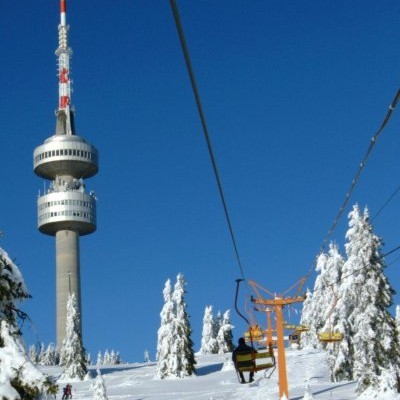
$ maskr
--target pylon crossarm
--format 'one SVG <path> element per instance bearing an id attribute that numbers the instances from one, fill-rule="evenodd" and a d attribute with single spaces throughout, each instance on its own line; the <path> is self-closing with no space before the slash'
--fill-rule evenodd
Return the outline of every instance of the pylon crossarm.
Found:
<path id="1" fill-rule="evenodd" d="M 279 305 L 282 306 L 295 303 L 301 302 L 305 301 L 303 296 L 297 296 L 299 297 L 288 298 L 284 298 L 264 299 L 253 299 L 253 302 L 256 304 L 275 306 Z"/>
<path id="2" fill-rule="evenodd" d="M 262 299 L 264 297 L 260 295 L 259 289 L 273 297 L 275 297 L 275 294 L 271 292 L 267 289 L 263 287 L 259 284 L 252 280 L 251 280 L 248 282 L 251 287 L 252 287 L 258 298 Z"/>
<path id="3" fill-rule="evenodd" d="M 304 284 L 306 280 L 306 276 L 304 276 L 301 278 L 293 285 L 284 292 L 282 293 L 281 297 L 283 297 L 289 292 L 295 288 L 297 287 L 297 289 L 295 295 L 292 297 L 297 297 L 301 291 Z"/>

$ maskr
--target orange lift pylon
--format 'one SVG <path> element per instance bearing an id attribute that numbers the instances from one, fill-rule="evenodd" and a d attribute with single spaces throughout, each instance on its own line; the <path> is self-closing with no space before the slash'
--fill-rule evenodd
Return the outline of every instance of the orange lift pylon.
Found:
<path id="1" fill-rule="evenodd" d="M 289 398 L 288 387 L 284 341 L 284 323 L 282 310 L 284 306 L 296 303 L 303 302 L 305 298 L 304 295 L 300 295 L 301 290 L 306 279 L 304 276 L 282 295 L 277 295 L 272 293 L 255 282 L 250 280 L 249 284 L 256 293 L 257 297 L 251 299 L 254 304 L 266 306 L 268 310 L 269 306 L 275 311 L 276 319 L 277 348 L 278 354 L 278 368 L 279 390 L 279 396 L 280 400 L 285 395 L 287 399 Z M 286 293 L 297 287 L 296 294 L 292 297 L 285 297 Z M 260 293 L 260 289 L 273 297 L 270 299 L 265 299 Z"/>

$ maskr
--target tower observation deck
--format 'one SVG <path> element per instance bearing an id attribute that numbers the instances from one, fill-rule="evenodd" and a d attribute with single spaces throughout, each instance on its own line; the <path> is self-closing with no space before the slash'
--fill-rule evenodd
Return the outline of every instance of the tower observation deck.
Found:
<path id="1" fill-rule="evenodd" d="M 66 23 L 66 0 L 60 0 L 59 46 L 55 52 L 58 58 L 59 102 L 56 114 L 56 124 L 55 133 L 34 150 L 33 161 L 35 175 L 50 181 L 48 189 L 38 197 L 37 202 L 39 232 L 56 237 L 56 307 L 57 329 L 57 345 L 60 349 L 66 330 L 66 316 L 68 296 L 73 291 L 76 295 L 79 313 L 81 315 L 80 265 L 79 248 L 79 236 L 90 234 L 96 230 L 96 199 L 93 191 L 87 193 L 84 180 L 93 176 L 98 172 L 98 150 L 81 137 L 75 134 L 74 110 L 71 104 L 70 60 L 72 52 L 68 45 L 68 27 Z"/>

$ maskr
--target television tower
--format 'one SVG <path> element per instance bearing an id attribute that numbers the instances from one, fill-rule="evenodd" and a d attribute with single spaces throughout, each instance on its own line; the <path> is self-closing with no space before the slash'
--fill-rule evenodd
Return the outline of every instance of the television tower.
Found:
<path id="1" fill-rule="evenodd" d="M 75 293 L 80 315 L 81 309 L 79 236 L 90 234 L 96 230 L 96 199 L 93 191 L 86 193 L 84 179 L 94 176 L 98 171 L 98 152 L 96 148 L 75 133 L 74 111 L 71 102 L 70 60 L 73 52 L 68 45 L 68 32 L 69 28 L 66 22 L 66 0 L 60 0 L 60 23 L 58 27 L 59 44 L 55 53 L 58 59 L 59 100 L 56 115 L 56 123 L 55 134 L 47 139 L 34 150 L 33 161 L 35 174 L 43 178 L 51 181 L 48 188 L 37 200 L 38 216 L 38 229 L 45 234 L 56 237 L 56 308 L 57 330 L 57 347 L 61 347 L 66 329 L 67 302 L 69 293 Z"/>

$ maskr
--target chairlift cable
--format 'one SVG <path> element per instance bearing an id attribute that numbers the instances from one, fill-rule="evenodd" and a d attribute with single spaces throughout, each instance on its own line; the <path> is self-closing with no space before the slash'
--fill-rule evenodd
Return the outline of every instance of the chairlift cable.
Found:
<path id="1" fill-rule="evenodd" d="M 226 201 L 219 172 L 217 166 L 205 117 L 189 53 L 177 5 L 175 0 L 170 0 L 170 2 L 185 61 L 202 126 L 204 135 L 207 145 L 209 154 L 217 184 L 224 211 L 236 257 L 242 278 L 245 279 L 243 268 L 239 254 L 237 244 Z M 396 94 L 389 108 L 381 125 L 372 138 L 366 153 L 359 167 L 347 193 L 344 200 L 334 221 L 323 241 L 320 252 L 324 251 L 326 245 L 336 228 L 341 218 L 355 188 L 363 170 L 376 143 L 378 138 L 385 128 L 389 121 L 400 98 L 400 88 Z M 400 189 L 400 186 L 374 217 L 374 218 L 381 212 L 397 193 Z M 397 248 L 386 254 L 387 255 L 399 249 Z"/>
<path id="2" fill-rule="evenodd" d="M 397 104 L 400 97 L 400 88 L 396 94 L 389 108 L 381 125 L 377 131 L 372 138 L 370 144 L 364 157 L 352 182 L 343 202 L 335 219 L 326 236 L 325 237 L 320 250 L 321 254 L 324 250 L 328 241 L 336 228 L 339 222 L 355 188 L 357 184 L 361 174 L 372 151 L 376 143 L 379 136 L 382 132 L 388 123 Z"/>
<path id="3" fill-rule="evenodd" d="M 359 268 L 356 269 L 344 276 L 341 276 L 339 280 L 338 281 L 324 284 L 324 286 L 318 289 L 314 290 L 313 289 L 313 293 L 325 290 L 326 287 L 330 287 L 344 280 L 367 267 L 364 264 L 363 267 Z M 393 254 L 394 253 L 399 250 L 400 250 L 400 245 L 399 245 L 394 248 L 386 253 L 380 256 L 377 260 L 377 261 L 381 261 L 382 260 L 389 255 Z M 400 259 L 400 257 L 398 257 L 391 263 L 386 265 L 386 268 L 387 267 L 392 264 L 399 259 Z"/>
<path id="4" fill-rule="evenodd" d="M 242 278 L 245 280 L 243 268 L 239 254 L 237 244 L 234 233 L 232 224 L 223 190 L 221 179 L 219 174 L 215 157 L 202 105 L 189 53 L 177 5 L 175 0 L 170 0 L 170 2 L 183 53 L 192 88 L 199 114 L 203 130 L 204 136 L 206 140 L 207 146 L 218 188 L 230 234 L 231 239 L 234 249 L 235 254 Z"/>
<path id="5" fill-rule="evenodd" d="M 398 257 L 397 257 L 389 263 L 388 262 L 387 267 L 391 266 L 392 265 L 398 261 L 400 260 L 400 256 Z"/>
<path id="6" fill-rule="evenodd" d="M 376 219 L 379 215 L 393 199 L 399 192 L 400 190 L 400 184 L 396 189 L 389 197 L 386 201 L 379 209 L 375 214 L 371 220 L 372 221 Z"/>

